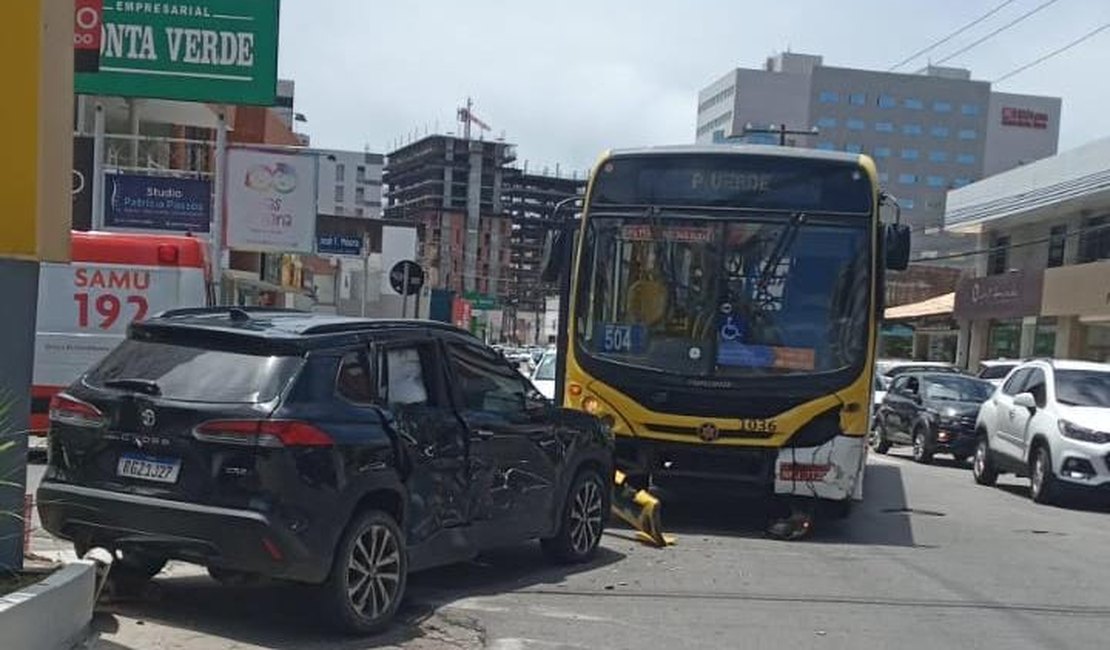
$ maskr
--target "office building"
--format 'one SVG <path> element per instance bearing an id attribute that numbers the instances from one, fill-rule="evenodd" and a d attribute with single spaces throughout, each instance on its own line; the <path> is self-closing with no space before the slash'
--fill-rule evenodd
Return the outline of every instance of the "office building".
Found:
<path id="1" fill-rule="evenodd" d="M 914 259 L 927 259 L 974 246 L 973 240 L 941 234 L 946 192 L 1056 153 L 1061 109 L 1060 98 L 994 92 L 989 82 L 972 79 L 969 70 L 931 66 L 917 73 L 896 73 L 825 66 L 821 56 L 785 53 L 768 58 L 763 69 L 735 68 L 699 92 L 696 138 L 699 143 L 731 141 L 809 147 L 869 154 L 877 163 L 881 185 L 898 199 L 904 217 L 915 230 Z M 775 133 L 783 127 L 795 133 Z"/>
<path id="2" fill-rule="evenodd" d="M 319 157 L 317 195 L 317 212 L 324 215 L 354 217 L 382 218 L 383 155 L 374 153 L 332 150 L 313 150 Z"/>

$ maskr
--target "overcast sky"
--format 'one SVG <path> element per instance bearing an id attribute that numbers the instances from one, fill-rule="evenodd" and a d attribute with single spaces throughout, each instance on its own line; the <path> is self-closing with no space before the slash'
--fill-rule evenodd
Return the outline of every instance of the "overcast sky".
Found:
<path id="1" fill-rule="evenodd" d="M 771 53 L 787 50 L 823 55 L 827 65 L 883 70 L 998 5 L 1003 0 L 672 0 L 517 0 L 513 2 L 490 0 L 282 0 L 279 75 L 296 81 L 296 111 L 306 114 L 313 146 L 386 152 L 415 132 L 455 130 L 455 110 L 469 94 L 475 101 L 475 113 L 518 147 L 518 158 L 531 168 L 586 169 L 605 148 L 693 141 L 698 90 L 734 67 L 759 67 Z M 1061 150 L 1110 134 L 1110 83 L 1110 33 L 1109 29 L 1078 46 L 995 87 L 1002 91 L 1062 96 Z M 992 80 L 1110 21 L 1109 0 L 1058 0 L 1039 13 L 945 64 L 970 68 L 975 79 Z M 1047 0 L 1015 0 L 989 20 L 929 54 L 937 61 Z"/>

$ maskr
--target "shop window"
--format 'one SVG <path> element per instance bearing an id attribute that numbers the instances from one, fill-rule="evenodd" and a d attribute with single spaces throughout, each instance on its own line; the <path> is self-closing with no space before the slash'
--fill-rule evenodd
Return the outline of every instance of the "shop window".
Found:
<path id="1" fill-rule="evenodd" d="M 1035 331 L 1033 351 L 1033 356 L 1038 357 L 1053 357 L 1055 354 L 1056 330 L 1056 319 L 1053 317 L 1042 317 L 1038 319 Z"/>
<path id="2" fill-rule="evenodd" d="M 1021 319 L 1012 319 L 1010 320 L 999 320 L 990 322 L 988 341 L 988 353 L 987 358 L 1020 358 Z"/>
<path id="3" fill-rule="evenodd" d="M 988 262 L 987 275 L 995 275 L 1005 273 L 1008 269 L 1008 257 L 1011 240 L 1009 236 L 996 236 L 992 241 L 988 255 Z"/>
<path id="4" fill-rule="evenodd" d="M 1082 223 L 1080 242 L 1080 264 L 1110 258 L 1110 218 L 1106 215 L 1085 218 Z"/>
<path id="5" fill-rule="evenodd" d="M 1058 267 L 1064 265 L 1067 233 L 1067 225 L 1057 225 L 1050 229 L 1047 267 Z"/>

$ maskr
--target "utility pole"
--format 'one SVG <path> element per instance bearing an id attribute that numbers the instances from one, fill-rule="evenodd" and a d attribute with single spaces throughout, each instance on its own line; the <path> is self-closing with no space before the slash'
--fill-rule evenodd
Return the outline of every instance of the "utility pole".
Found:
<path id="1" fill-rule="evenodd" d="M 779 146 L 786 146 L 786 135 L 818 135 L 819 131 L 817 127 L 812 127 L 808 129 L 789 129 L 785 123 L 774 125 L 768 128 L 756 127 L 749 123 L 744 126 L 742 133 L 738 137 L 743 137 L 752 134 L 778 134 L 779 138 Z M 738 136 L 731 136 L 735 138 Z"/>

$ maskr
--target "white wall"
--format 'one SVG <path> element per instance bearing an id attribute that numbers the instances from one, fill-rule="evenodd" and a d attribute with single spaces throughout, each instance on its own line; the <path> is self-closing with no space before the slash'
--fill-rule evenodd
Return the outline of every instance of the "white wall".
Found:
<path id="1" fill-rule="evenodd" d="M 1055 98 L 993 92 L 990 97 L 986 131 L 986 149 L 984 155 L 984 176 L 990 176 L 1056 154 L 1061 116 L 1061 99 Z M 1003 124 L 1003 108 L 1028 110 L 1049 115 L 1045 129 Z"/>
<path id="2" fill-rule="evenodd" d="M 319 214 L 350 216 L 362 216 L 368 218 L 380 218 L 382 211 L 382 157 L 377 154 L 368 154 L 361 152 L 326 150 L 313 150 L 319 155 L 318 190 L 318 210 Z M 337 201 L 336 188 L 342 186 L 342 201 Z M 356 200 L 360 187 L 364 194 L 362 204 Z M 358 169 L 361 165 L 365 170 L 362 181 L 359 180 Z M 342 178 L 338 177 L 337 168 L 342 164 Z"/>

